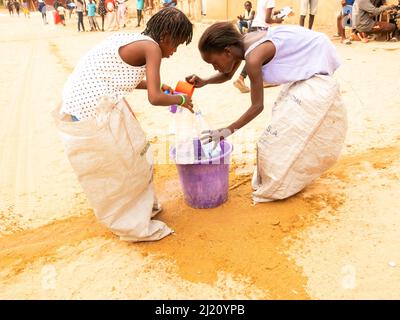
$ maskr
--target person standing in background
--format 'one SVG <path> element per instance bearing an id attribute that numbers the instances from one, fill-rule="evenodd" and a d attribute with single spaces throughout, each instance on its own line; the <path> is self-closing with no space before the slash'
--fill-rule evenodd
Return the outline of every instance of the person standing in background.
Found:
<path id="1" fill-rule="evenodd" d="M 117 15 L 115 5 L 115 1 L 113 0 L 105 0 L 105 4 L 107 13 L 107 22 L 108 26 L 107 27 L 107 31 L 116 31 L 119 29 L 117 21 Z"/>
<path id="2" fill-rule="evenodd" d="M 138 21 L 136 27 L 140 27 L 140 24 L 142 17 L 144 6 L 144 0 L 136 0 L 137 15 L 137 19 Z"/>
<path id="3" fill-rule="evenodd" d="M 344 19 L 348 19 L 348 17 L 344 16 L 343 13 L 343 8 L 346 6 L 353 6 L 354 2 L 354 0 L 340 0 L 342 7 L 339 14 L 337 18 L 337 24 L 338 36 L 341 37 L 341 43 L 349 45 L 351 43 L 350 39 L 347 39 L 345 33 L 345 26 Z"/>
<path id="4" fill-rule="evenodd" d="M 82 0 L 77 0 L 76 7 L 76 12 L 78 16 L 78 32 L 81 32 L 80 27 L 82 27 L 82 31 L 85 32 L 84 22 L 83 21 L 83 17 L 84 5 Z"/>
<path id="5" fill-rule="evenodd" d="M 155 0 L 144 0 L 145 2 L 145 10 L 152 9 L 154 8 L 154 4 L 153 1 Z"/>
<path id="6" fill-rule="evenodd" d="M 22 7 L 25 18 L 28 18 L 26 17 L 30 18 L 30 11 L 28 6 L 28 2 L 26 1 L 24 1 L 22 5 Z"/>
<path id="7" fill-rule="evenodd" d="M 14 6 L 17 14 L 19 17 L 20 13 L 20 2 L 17 0 L 14 1 Z"/>
<path id="8" fill-rule="evenodd" d="M 65 16 L 66 10 L 62 4 L 59 4 L 57 7 L 57 11 L 60 17 L 61 23 L 64 25 L 62 26 L 66 26 L 65 21 Z"/>
<path id="9" fill-rule="evenodd" d="M 98 13 L 101 18 L 102 24 L 101 32 L 102 30 L 104 33 L 104 28 L 105 18 L 107 13 L 105 5 L 105 0 L 99 0 L 98 9 Z"/>
<path id="10" fill-rule="evenodd" d="M 57 9 L 60 4 L 58 1 L 59 0 L 55 0 L 53 3 L 53 6 L 56 11 Z"/>
<path id="11" fill-rule="evenodd" d="M 309 20 L 308 29 L 312 29 L 314 21 L 315 16 L 317 12 L 318 2 L 318 0 L 300 0 L 300 26 L 304 27 L 305 21 L 308 12 L 309 10 Z"/>
<path id="12" fill-rule="evenodd" d="M 6 5 L 8 9 L 10 16 L 14 15 L 14 6 L 12 1 L 10 0 L 9 0 Z"/>
<path id="13" fill-rule="evenodd" d="M 68 11 L 69 15 L 69 19 L 71 19 L 72 13 L 74 9 L 75 7 L 76 9 L 76 5 L 73 0 L 67 0 L 66 3 L 66 8 Z"/>
<path id="14" fill-rule="evenodd" d="M 126 26 L 125 21 L 126 1 L 127 0 L 117 0 L 117 6 L 118 4 L 117 13 L 117 19 L 118 27 L 121 28 L 125 28 Z"/>
<path id="15" fill-rule="evenodd" d="M 89 0 L 89 4 L 87 5 L 88 17 L 89 22 L 91 29 L 90 31 L 96 31 L 100 30 L 96 18 L 96 4 L 91 0 Z"/>
<path id="16" fill-rule="evenodd" d="M 46 7 L 46 5 L 44 1 L 45 0 L 38 0 L 39 4 L 38 5 L 38 11 L 41 12 L 43 22 L 45 23 L 43 24 L 47 24 Z"/>

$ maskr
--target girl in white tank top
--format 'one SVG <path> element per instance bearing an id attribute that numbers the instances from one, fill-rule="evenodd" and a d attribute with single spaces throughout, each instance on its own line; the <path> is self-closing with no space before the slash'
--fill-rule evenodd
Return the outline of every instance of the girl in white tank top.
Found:
<path id="1" fill-rule="evenodd" d="M 206 79 L 193 75 L 186 78 L 198 88 L 208 84 L 220 83 L 230 80 L 244 59 L 251 84 L 251 106 L 241 117 L 226 127 L 205 133 L 200 140 L 217 143 L 252 121 L 264 108 L 264 98 L 263 81 L 277 85 L 285 84 L 273 107 L 271 122 L 257 143 L 257 165 L 252 181 L 254 202 L 265 202 L 288 197 L 300 191 L 330 167 L 338 157 L 344 141 L 347 126 L 346 113 L 340 94 L 339 86 L 332 76 L 340 64 L 336 49 L 324 34 L 296 26 L 271 27 L 266 31 L 253 32 L 243 36 L 230 23 L 222 22 L 210 26 L 203 34 L 199 41 L 199 47 L 203 60 L 212 65 L 219 73 Z"/>
<path id="2" fill-rule="evenodd" d="M 244 126 L 258 115 L 263 109 L 263 81 L 273 84 L 286 84 L 309 79 L 316 75 L 325 75 L 332 76 L 336 69 L 341 65 L 335 48 L 329 39 L 324 34 L 296 26 L 285 26 L 271 27 L 266 31 L 253 32 L 242 36 L 231 23 L 221 22 L 210 26 L 203 34 L 199 41 L 199 49 L 204 61 L 213 65 L 215 70 L 219 71 L 217 74 L 204 80 L 196 75 L 189 76 L 186 80 L 200 87 L 209 84 L 225 82 L 231 79 L 244 59 L 246 63 L 245 67 L 250 77 L 252 106 L 238 121 L 223 129 L 225 137 Z M 210 139 L 219 139 L 222 135 L 216 131 Z"/>

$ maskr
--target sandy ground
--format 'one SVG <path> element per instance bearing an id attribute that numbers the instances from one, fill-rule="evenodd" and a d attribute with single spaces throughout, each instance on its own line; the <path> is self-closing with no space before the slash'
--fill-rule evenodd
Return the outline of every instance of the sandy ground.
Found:
<path id="1" fill-rule="evenodd" d="M 159 242 L 132 244 L 122 242 L 97 222 L 64 154 L 50 114 L 59 99 L 63 84 L 82 54 L 109 34 L 105 33 L 76 33 L 75 21 L 66 27 L 44 26 L 37 14 L 30 19 L 8 17 L 3 10 L 0 16 L 0 219 L 0 299 L 55 299 L 101 298 L 160 299 L 266 299 L 400 298 L 400 183 L 400 130 L 398 124 L 400 117 L 399 44 L 377 42 L 344 46 L 334 40 L 344 64 L 337 73 L 349 116 L 349 131 L 341 159 L 332 169 L 301 193 L 287 200 L 273 203 L 252 205 L 249 180 L 255 158 L 254 143 L 268 123 L 272 104 L 279 91 L 279 87 L 265 89 L 265 112 L 231 139 L 235 147 L 231 169 L 229 200 L 219 208 L 207 210 L 195 210 L 185 205 L 174 164 L 160 164 L 156 167 L 155 182 L 164 210 L 159 217 L 175 230 L 175 234 Z M 196 91 L 194 99 L 213 127 L 221 127 L 236 119 L 249 105 L 249 96 L 238 92 L 230 82 Z M 166 149 L 163 141 L 170 122 L 169 114 L 164 108 L 149 106 L 145 92 L 137 91 L 128 98 L 154 146 L 157 158 L 161 159 Z M 177 54 L 162 64 L 162 79 L 172 85 L 192 73 L 207 75 L 213 70 L 201 60 L 195 44 L 205 26 L 196 26 L 195 40 L 190 46 L 179 48 Z"/>

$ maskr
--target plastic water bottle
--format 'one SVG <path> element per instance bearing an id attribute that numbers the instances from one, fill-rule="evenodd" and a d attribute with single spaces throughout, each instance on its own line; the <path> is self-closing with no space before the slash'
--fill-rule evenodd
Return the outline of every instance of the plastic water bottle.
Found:
<path id="1" fill-rule="evenodd" d="M 176 152 L 176 164 L 193 164 L 195 160 L 193 140 L 194 140 L 193 131 L 194 124 L 193 120 L 193 116 L 191 112 L 185 108 L 178 107 L 176 114 L 175 112 L 176 126 L 175 142 Z"/>
<path id="2" fill-rule="evenodd" d="M 218 143 L 214 150 L 212 149 L 214 145 L 214 143 L 207 143 L 201 145 L 202 150 L 204 154 L 207 158 L 212 158 L 217 156 L 221 154 L 222 152 L 220 145 L 220 143 Z M 203 116 L 201 110 L 198 110 L 195 114 L 196 123 L 198 130 L 197 130 L 199 138 L 201 134 L 201 132 L 210 130 L 210 128 Z"/>
<path id="3" fill-rule="evenodd" d="M 177 105 L 173 105 L 169 106 L 169 123 L 168 134 L 171 135 L 175 135 L 176 133 L 176 118 L 175 114 L 177 113 L 179 106 Z M 170 92 L 169 90 L 165 90 L 164 93 L 166 94 L 170 94 Z"/>

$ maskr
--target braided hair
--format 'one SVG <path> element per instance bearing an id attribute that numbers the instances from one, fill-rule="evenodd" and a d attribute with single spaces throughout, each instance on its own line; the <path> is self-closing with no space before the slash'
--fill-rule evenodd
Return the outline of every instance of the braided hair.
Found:
<path id="1" fill-rule="evenodd" d="M 187 46 L 191 42 L 193 34 L 193 25 L 183 12 L 173 7 L 168 7 L 162 9 L 153 16 L 151 18 L 147 23 L 146 29 L 141 34 L 149 36 L 159 44 L 161 38 L 167 37 L 177 46 L 180 44 L 185 42 Z"/>

